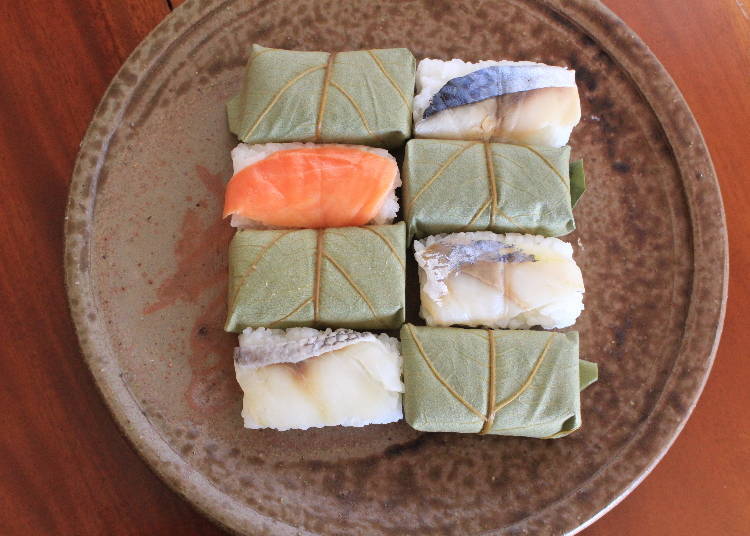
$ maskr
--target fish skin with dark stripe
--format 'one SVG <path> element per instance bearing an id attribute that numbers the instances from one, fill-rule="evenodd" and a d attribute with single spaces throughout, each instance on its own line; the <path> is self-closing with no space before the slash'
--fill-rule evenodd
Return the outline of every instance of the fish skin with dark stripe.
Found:
<path id="1" fill-rule="evenodd" d="M 423 114 L 423 118 L 427 118 L 439 112 L 447 109 L 477 102 L 511 93 L 546 87 L 558 87 L 548 85 L 550 74 L 555 72 L 546 65 L 506 65 L 502 66 L 493 66 L 477 70 L 466 75 L 450 79 L 432 98 L 429 106 Z M 561 83 L 560 88 L 569 85 Z"/>

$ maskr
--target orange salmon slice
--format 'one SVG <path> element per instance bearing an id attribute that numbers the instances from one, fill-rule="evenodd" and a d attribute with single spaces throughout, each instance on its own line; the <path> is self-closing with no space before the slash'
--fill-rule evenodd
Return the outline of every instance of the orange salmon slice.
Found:
<path id="1" fill-rule="evenodd" d="M 313 228 L 355 226 L 367 224 L 376 216 L 393 187 L 398 168 L 393 159 L 359 149 L 339 146 L 321 146 L 277 151 L 269 156 L 242 169 L 231 178 L 226 189 L 223 217 L 235 214 L 272 227 L 290 227 Z"/>

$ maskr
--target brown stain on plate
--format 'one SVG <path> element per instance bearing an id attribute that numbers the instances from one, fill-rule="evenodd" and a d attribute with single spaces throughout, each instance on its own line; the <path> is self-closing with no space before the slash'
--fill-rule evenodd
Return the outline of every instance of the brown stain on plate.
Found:
<path id="1" fill-rule="evenodd" d="M 117 421 L 155 471 L 205 513 L 236 532 L 248 534 L 536 534 L 573 532 L 620 500 L 655 465 L 689 414 L 709 371 L 723 317 L 726 277 L 726 233 L 717 181 L 699 131 L 680 94 L 654 57 L 621 21 L 597 2 L 552 0 L 451 3 L 451 32 L 445 32 L 446 10 L 427 0 L 374 2 L 190 0 L 176 10 L 136 50 L 111 85 L 83 143 L 71 188 L 66 235 L 66 269 L 71 308 L 83 349 L 94 376 Z M 552 441 L 452 434 L 420 434 L 402 423 L 360 428 L 333 428 L 283 432 L 241 429 L 241 393 L 234 380 L 231 353 L 236 338 L 221 331 L 226 297 L 226 248 L 232 229 L 220 219 L 224 181 L 231 172 L 229 151 L 237 141 L 228 133 L 223 103 L 238 90 L 249 45 L 256 41 L 266 46 L 329 51 L 407 46 L 419 57 L 528 59 L 577 68 L 583 115 L 571 141 L 575 157 L 585 161 L 589 189 L 576 208 L 577 231 L 564 238 L 573 245 L 587 285 L 586 309 L 576 326 L 581 333 L 582 357 L 600 363 L 601 380 L 582 395 L 584 427 L 566 439 Z M 410 319 L 417 311 L 415 270 L 411 259 L 407 268 Z"/>
<path id="2" fill-rule="evenodd" d="M 181 225 L 180 233 L 175 243 L 173 254 L 177 262 L 177 266 L 173 273 L 163 280 L 156 292 L 157 300 L 143 308 L 143 313 L 148 315 L 174 304 L 177 300 L 194 301 L 208 288 L 226 284 L 226 271 L 206 270 L 207 265 L 213 262 L 213 258 L 227 249 L 232 233 L 232 228 L 224 221 L 219 218 L 207 226 L 200 210 L 223 202 L 224 179 L 218 174 L 212 174 L 204 166 L 196 165 L 196 174 L 200 181 L 208 191 L 210 196 L 202 199 L 184 213 Z"/>
<path id="3" fill-rule="evenodd" d="M 223 331 L 223 327 L 226 308 L 226 292 L 222 292 L 208 307 L 206 313 L 198 317 L 193 326 L 190 342 L 190 352 L 187 362 L 192 374 L 190 382 L 185 393 L 185 399 L 190 408 L 202 417 L 211 415 L 231 405 L 241 393 L 235 379 L 232 355 L 236 341 L 234 336 Z"/>

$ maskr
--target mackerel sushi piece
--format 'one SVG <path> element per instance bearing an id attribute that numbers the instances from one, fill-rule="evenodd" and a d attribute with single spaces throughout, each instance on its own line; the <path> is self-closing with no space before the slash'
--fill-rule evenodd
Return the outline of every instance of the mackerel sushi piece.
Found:
<path id="1" fill-rule="evenodd" d="M 427 138 L 479 140 L 553 147 L 566 146 L 572 130 L 581 118 L 580 102 L 575 79 L 575 71 L 534 62 L 482 61 L 475 63 L 455 59 L 448 61 L 425 59 L 419 63 L 417 70 L 417 94 L 414 99 L 413 112 L 415 137 Z"/>
<path id="2" fill-rule="evenodd" d="M 244 393 L 242 415 L 245 428 L 303 429 L 336 425 L 360 427 L 370 424 L 380 424 L 398 421 L 403 417 L 401 395 L 404 389 L 401 380 L 402 361 L 397 340 L 384 334 L 377 335 L 344 329 L 319 331 L 311 328 L 291 328 L 285 331 L 280 329 L 248 328 L 240 336 L 234 357 L 236 377 Z"/>
<path id="3" fill-rule="evenodd" d="M 233 227 L 278 229 L 283 228 L 326 228 L 391 223 L 397 214 L 399 207 L 395 191 L 401 182 L 396 160 L 384 149 L 352 145 L 297 143 L 274 143 L 251 145 L 241 143 L 232 150 L 234 173 L 227 186 L 223 216 L 230 217 Z"/>
<path id="4" fill-rule="evenodd" d="M 523 329 L 539 326 L 545 329 L 561 328 L 573 325 L 583 309 L 584 286 L 581 272 L 574 260 L 572 246 L 556 238 L 509 233 L 471 232 L 427 237 L 424 241 L 414 241 L 415 257 L 419 266 L 421 306 L 420 314 L 430 326 L 460 325 L 477 327 Z"/>

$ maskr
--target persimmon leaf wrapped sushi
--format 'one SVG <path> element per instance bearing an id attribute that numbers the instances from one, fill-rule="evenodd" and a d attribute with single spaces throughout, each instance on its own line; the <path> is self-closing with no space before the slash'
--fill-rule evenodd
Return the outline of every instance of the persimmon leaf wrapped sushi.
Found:
<path id="1" fill-rule="evenodd" d="M 406 144 L 402 189 L 404 212 L 410 236 L 422 237 L 427 235 L 450 232 L 487 230 L 495 232 L 516 232 L 549 236 L 565 235 L 575 229 L 573 208 L 585 188 L 582 162 L 570 164 L 570 147 L 552 148 L 469 141 L 415 139 Z"/>
<path id="2" fill-rule="evenodd" d="M 582 426 L 580 392 L 597 379 L 597 364 L 579 360 L 579 338 L 577 332 L 555 332 L 512 330 L 489 330 L 423 327 L 406 324 L 401 331 L 401 347 L 404 363 L 404 411 L 407 424 L 420 431 L 474 433 L 545 438 L 558 438 L 569 434 Z"/>
<path id="3" fill-rule="evenodd" d="M 398 329 L 404 321 L 405 287 L 405 226 L 403 222 L 394 225 L 296 230 L 238 230 L 230 244 L 229 253 L 228 313 L 225 330 L 238 332 L 247 327 L 281 328 L 303 326 L 361 329 Z"/>
<path id="4" fill-rule="evenodd" d="M 580 100 L 575 82 L 575 72 L 564 68 L 531 62 L 485 61 L 473 63 L 455 59 L 448 61 L 425 59 L 418 64 L 416 81 L 417 89 L 413 108 L 415 136 L 420 138 L 475 139 L 556 147 L 566 145 L 572 130 L 581 118 Z"/>
<path id="5" fill-rule="evenodd" d="M 384 149 L 363 146 L 302 143 L 265 144 L 249 145 L 241 143 L 232 150 L 234 173 L 227 186 L 225 197 L 224 216 L 231 216 L 231 224 L 236 227 L 259 228 L 310 228 L 339 227 L 391 223 L 398 212 L 398 201 L 394 190 L 401 185 L 397 161 Z"/>
<path id="6" fill-rule="evenodd" d="M 247 328 L 240 336 L 234 359 L 236 376 L 244 393 L 242 415 L 246 428 L 302 429 L 335 425 L 356 426 L 394 422 L 402 418 L 402 404 L 401 359 L 397 340 L 383 334 L 361 333 L 344 329 L 320 331 L 310 328 L 291 328 L 287 330 L 258 328 Z"/>
<path id="7" fill-rule="evenodd" d="M 567 327 L 573 324 L 583 309 L 584 286 L 581 272 L 574 260 L 571 245 L 558 239 L 511 233 L 503 235 L 489 232 L 475 232 L 430 236 L 421 241 L 414 241 L 415 257 L 419 266 L 421 315 L 430 326 L 460 325 L 518 329 L 539 326 L 548 329 Z"/>
<path id="8" fill-rule="evenodd" d="M 241 91 L 227 103 L 229 128 L 241 140 L 248 143 L 303 141 L 346 143 L 391 147 L 400 146 L 411 134 L 411 111 L 415 77 L 415 59 L 410 51 L 403 48 L 351 51 L 334 53 L 273 49 L 254 44 L 248 61 Z"/>

